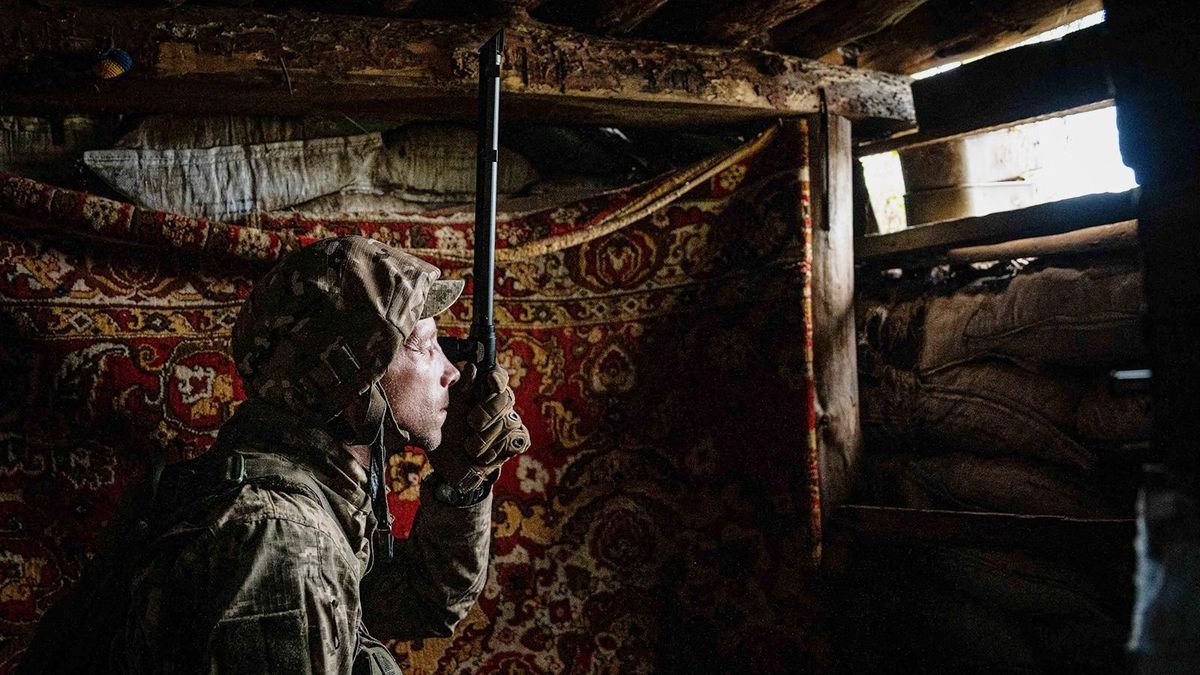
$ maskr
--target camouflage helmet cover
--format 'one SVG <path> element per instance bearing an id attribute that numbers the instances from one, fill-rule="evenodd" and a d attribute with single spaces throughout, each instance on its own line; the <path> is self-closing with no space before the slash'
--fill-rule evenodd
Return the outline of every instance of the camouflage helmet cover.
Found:
<path id="1" fill-rule="evenodd" d="M 419 321 L 445 310 L 460 296 L 464 282 L 439 280 L 440 270 L 421 259 L 377 241 L 358 235 L 323 240 L 287 255 L 257 283 L 240 311 L 231 340 L 232 354 L 248 394 L 287 408 L 301 415 L 317 415 L 324 422 L 342 411 L 383 376 L 392 358 Z"/>

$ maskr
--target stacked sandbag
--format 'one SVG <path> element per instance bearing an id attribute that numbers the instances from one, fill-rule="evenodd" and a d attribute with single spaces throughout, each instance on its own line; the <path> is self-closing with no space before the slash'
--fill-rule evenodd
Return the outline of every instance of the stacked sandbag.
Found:
<path id="1" fill-rule="evenodd" d="M 1131 519 L 1138 468 L 1151 428 L 1149 399 L 1146 393 L 1116 393 L 1109 384 L 1111 369 L 1146 366 L 1141 323 L 1141 276 L 1137 261 L 1116 255 L 1056 264 L 1045 260 L 1020 269 L 1002 268 L 967 279 L 948 277 L 933 282 L 898 280 L 862 295 L 858 307 L 861 418 L 867 445 L 856 495 L 861 503 L 917 509 L 981 512 L 1080 519 Z M 987 548 L 950 540 L 889 547 L 865 540 L 856 558 L 889 561 L 846 582 L 877 613 L 876 639 L 847 654 L 867 671 L 884 664 L 904 670 L 1007 672 L 1122 672 L 1121 643 L 1127 630 L 1132 572 L 1127 567 L 1133 542 L 1064 555 L 1045 542 Z M 877 645 L 903 642 L 910 649 L 902 654 L 883 652 Z M 896 620 L 921 628 L 908 632 L 895 632 Z M 896 594 L 890 605 L 880 605 L 874 598 Z"/>
<path id="2" fill-rule="evenodd" d="M 1113 462 L 1129 462 L 1128 449 L 1144 444 L 1151 429 L 1149 399 L 1145 393 L 1114 393 L 1108 383 L 1111 369 L 1144 365 L 1146 359 L 1140 318 L 1142 299 L 1140 270 L 1135 260 L 1114 256 L 1070 266 L 1041 263 L 1017 271 L 985 276 L 964 283 L 944 282 L 915 293 L 910 287 L 859 302 L 862 425 L 868 446 L 868 458 L 893 453 L 1003 459 L 1063 467 L 1082 479 L 1107 477 Z"/>
<path id="3" fill-rule="evenodd" d="M 223 221 L 240 221 L 256 213 L 286 210 L 314 218 L 422 212 L 474 201 L 476 138 L 473 130 L 451 124 L 414 124 L 395 129 L 365 127 L 348 119 L 216 116 L 196 118 L 149 116 L 111 148 L 84 153 L 84 163 L 120 195 L 138 204 L 160 210 Z M 539 178 L 536 169 L 519 154 L 502 147 L 497 188 L 499 196 L 517 193 Z"/>

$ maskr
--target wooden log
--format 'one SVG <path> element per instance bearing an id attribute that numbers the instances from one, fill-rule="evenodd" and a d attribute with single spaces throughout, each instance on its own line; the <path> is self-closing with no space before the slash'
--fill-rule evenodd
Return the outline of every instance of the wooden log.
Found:
<path id="1" fill-rule="evenodd" d="M 864 237 L 857 245 L 857 260 L 873 267 L 895 267 L 936 263 L 947 249 L 995 243 L 1014 239 L 1059 234 L 1096 226 L 1132 220 L 1136 217 L 1137 189 L 1125 192 L 1095 194 L 1008 211 L 914 227 L 896 232 Z"/>
<path id="2" fill-rule="evenodd" d="M 708 21 L 704 31 L 704 37 L 709 41 L 720 44 L 746 44 L 750 39 L 763 34 L 775 27 L 821 4 L 822 0 L 751 0 L 747 2 L 736 3 L 717 13 Z"/>
<path id="3" fill-rule="evenodd" d="M 981 55 L 1013 45 L 1033 36 L 1101 10 L 1102 0 L 994 0 L 987 2 L 962 2 L 958 0 L 930 0 L 893 26 L 863 40 L 859 60 L 859 66 L 892 72 L 910 74 L 940 65 Z"/>
<path id="4" fill-rule="evenodd" d="M 842 46 L 876 33 L 900 21 L 927 0 L 825 0 L 821 4 L 789 21 L 778 26 L 770 31 L 770 44 L 780 52 L 815 58 L 819 58 Z"/>
<path id="5" fill-rule="evenodd" d="M 950 248 L 945 255 L 945 262 L 956 264 L 1068 254 L 1083 254 L 1107 251 L 1137 249 L 1137 220 L 1130 220 L 1117 223 L 1092 227 L 1061 234 L 1018 239 L 996 244 Z"/>
<path id="6" fill-rule="evenodd" d="M 896 138 L 872 143 L 860 148 L 860 154 L 871 154 L 901 148 L 907 148 L 1038 120 L 1111 105 L 1114 95 L 1109 74 L 1112 51 L 1105 27 L 1097 26 L 1051 41 L 1027 46 L 987 57 L 948 72 L 913 82 L 913 93 L 919 130 Z"/>
<path id="7" fill-rule="evenodd" d="M 462 24 L 296 12 L 280 13 L 212 8 L 106 8 L 81 6 L 45 11 L 7 6 L 0 8 L 0 100 L 11 110 L 51 110 L 298 115 L 331 112 L 392 118 L 473 119 L 476 103 L 476 48 L 503 24 L 507 27 L 502 82 L 506 117 L 550 122 L 660 127 L 728 123 L 816 112 L 823 89 L 832 112 L 891 128 L 913 124 L 911 93 L 907 78 L 852 69 L 757 50 L 707 48 L 586 36 L 569 30 L 525 22 Z M 94 80 L 85 69 L 73 74 L 69 66 L 89 58 L 110 39 L 133 56 L 133 71 L 112 80 Z"/>
<path id="8" fill-rule="evenodd" d="M 812 285 L 814 376 L 822 510 L 824 516 L 848 498 L 858 472 L 862 451 L 862 439 L 859 411 L 856 328 L 854 310 L 854 229 L 851 125 L 847 119 L 829 115 L 827 124 L 811 123 L 813 224 L 812 256 L 813 260 Z"/>

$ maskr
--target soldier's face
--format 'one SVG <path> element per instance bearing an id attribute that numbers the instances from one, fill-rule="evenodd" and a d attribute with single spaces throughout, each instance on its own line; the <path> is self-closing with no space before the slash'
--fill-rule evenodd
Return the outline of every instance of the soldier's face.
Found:
<path id="1" fill-rule="evenodd" d="M 441 442 L 443 424 L 449 403 L 449 389 L 459 378 L 459 372 L 443 353 L 437 339 L 437 325 L 432 317 L 420 321 L 391 363 L 381 382 L 397 424 L 411 434 L 413 444 L 429 450 L 435 449 Z"/>

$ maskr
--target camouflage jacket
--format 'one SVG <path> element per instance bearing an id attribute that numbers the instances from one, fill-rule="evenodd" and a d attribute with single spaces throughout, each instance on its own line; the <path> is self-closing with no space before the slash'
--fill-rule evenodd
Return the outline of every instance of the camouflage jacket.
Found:
<path id="1" fill-rule="evenodd" d="M 128 529 L 156 532 L 133 565 L 126 621 L 111 643 L 109 666 L 96 669 L 145 673 L 321 673 L 400 672 L 389 652 L 368 633 L 366 626 L 391 639 L 448 636 L 471 607 L 485 584 L 490 537 L 491 494 L 473 506 L 455 508 L 428 497 L 422 502 L 409 540 L 399 543 L 395 559 L 372 555 L 371 536 L 376 524 L 370 509 L 364 469 L 323 430 L 307 426 L 292 414 L 251 399 L 223 426 L 216 446 L 202 458 L 167 468 L 156 486 L 155 503 L 164 504 L 165 527 L 138 521 Z"/>

